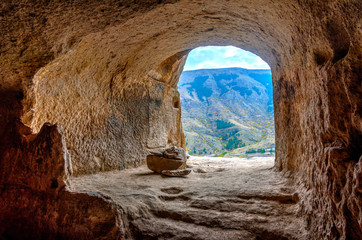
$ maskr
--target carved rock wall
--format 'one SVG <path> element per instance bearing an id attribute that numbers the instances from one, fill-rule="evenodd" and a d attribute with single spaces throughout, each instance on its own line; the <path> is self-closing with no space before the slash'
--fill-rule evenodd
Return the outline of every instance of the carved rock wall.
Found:
<path id="1" fill-rule="evenodd" d="M 64 139 L 57 126 L 45 124 L 38 134 L 31 134 L 31 129 L 16 121 L 8 126 L 6 136 L 0 140 L 0 224 L 0 237 L 7 239 L 95 239 L 102 237 L 109 239 L 124 238 L 127 233 L 123 225 L 122 215 L 113 203 L 102 194 L 90 192 L 72 192 L 69 179 L 72 169 L 68 153 L 65 147 Z"/>
<path id="2" fill-rule="evenodd" d="M 62 130 L 75 175 L 85 174 L 140 165 L 144 162 L 148 149 L 172 145 L 185 146 L 180 118 L 179 97 L 177 90 L 177 80 L 188 52 L 192 48 L 205 45 L 232 45 L 252 51 L 268 62 L 272 69 L 273 75 L 276 133 L 276 168 L 289 173 L 299 184 L 302 197 L 302 212 L 309 219 L 311 231 L 316 239 L 325 238 L 357 239 L 361 237 L 361 153 L 361 82 L 359 78 L 361 66 L 361 4 L 358 0 L 334 1 L 254 1 L 193 1 L 189 0 L 173 1 L 80 1 L 73 3 L 62 1 L 43 2 L 34 0 L 25 2 L 19 1 L 8 1 L 1 4 L 0 19 L 1 42 L 0 75 L 1 104 L 0 109 L 0 135 L 4 140 L 10 135 L 8 128 L 14 128 L 17 117 L 37 132 L 47 122 L 58 124 Z M 28 184 L 33 188 L 43 181 L 45 185 L 42 191 L 47 194 L 52 190 L 45 187 L 50 182 L 46 176 L 31 177 L 37 165 L 30 165 L 26 175 L 35 181 Z M 3 144 L 1 165 L 10 170 L 13 161 L 9 155 L 3 154 L 11 144 Z M 16 183 L 24 181 L 17 174 L 7 175 L 6 171 L 2 171 L 1 179 L 10 179 Z M 22 141 L 20 137 L 12 140 L 12 144 Z M 59 169 L 50 161 L 49 168 Z M 4 186 L 12 184 L 4 181 Z"/>

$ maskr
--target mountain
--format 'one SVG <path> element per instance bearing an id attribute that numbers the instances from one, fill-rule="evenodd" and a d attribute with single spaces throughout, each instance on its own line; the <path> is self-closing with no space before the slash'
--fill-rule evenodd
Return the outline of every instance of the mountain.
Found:
<path id="1" fill-rule="evenodd" d="M 239 68 L 225 68 L 221 69 L 205 69 L 189 71 L 184 71 L 181 76 L 178 84 L 181 97 L 182 121 L 185 133 L 186 143 L 188 152 L 192 155 L 222 154 L 235 155 L 242 155 L 248 149 L 258 149 L 273 148 L 275 143 L 274 136 L 274 114 L 272 94 L 272 82 L 270 70 L 251 70 Z"/>

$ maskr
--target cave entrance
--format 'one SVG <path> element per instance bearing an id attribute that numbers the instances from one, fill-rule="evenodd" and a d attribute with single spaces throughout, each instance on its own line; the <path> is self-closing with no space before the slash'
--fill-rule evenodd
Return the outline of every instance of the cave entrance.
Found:
<path id="1" fill-rule="evenodd" d="M 181 100 L 182 122 L 185 135 L 187 151 L 191 156 L 222 157 L 240 157 L 244 158 L 259 157 L 274 157 L 275 145 L 273 95 L 271 71 L 269 65 L 258 56 L 252 53 L 233 46 L 207 46 L 193 49 L 188 56 L 178 84 Z"/>

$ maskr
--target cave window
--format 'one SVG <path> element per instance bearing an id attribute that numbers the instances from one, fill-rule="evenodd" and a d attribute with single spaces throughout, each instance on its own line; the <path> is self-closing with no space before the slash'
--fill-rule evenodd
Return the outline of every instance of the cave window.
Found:
<path id="1" fill-rule="evenodd" d="M 272 82 L 270 66 L 258 56 L 250 52 L 231 46 L 207 46 L 193 49 L 188 55 L 178 86 L 181 97 L 182 123 L 185 134 L 187 150 L 190 155 L 231 156 L 247 157 L 258 156 L 274 156 L 275 148 L 274 112 L 272 94 Z M 174 107 L 179 105 L 174 100 Z"/>

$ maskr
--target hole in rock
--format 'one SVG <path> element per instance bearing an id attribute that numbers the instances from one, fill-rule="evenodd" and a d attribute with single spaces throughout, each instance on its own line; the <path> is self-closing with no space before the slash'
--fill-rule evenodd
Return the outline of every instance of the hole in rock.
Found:
<path id="1" fill-rule="evenodd" d="M 186 141 L 186 146 L 189 154 L 195 156 L 224 157 L 240 157 L 244 158 L 259 157 L 273 157 L 275 149 L 274 115 L 271 71 L 269 65 L 256 55 L 250 52 L 231 46 L 208 46 L 194 49 L 189 54 L 179 81 L 178 86 L 181 98 L 182 120 Z"/>
<path id="2" fill-rule="evenodd" d="M 153 135 L 164 139 L 164 146 L 180 146 L 172 135 L 172 127 L 163 132 L 164 128 L 157 128 L 161 125 L 157 117 L 181 120 L 181 114 L 188 152 L 192 155 L 186 164 L 190 174 L 182 177 L 169 177 L 153 172 L 145 165 L 133 168 L 90 175 L 85 175 L 72 178 L 73 191 L 104 193 L 121 207 L 126 219 L 132 227 L 131 231 L 136 239 L 167 239 L 171 236 L 180 236 L 185 239 L 206 239 L 211 235 L 216 239 L 293 239 L 301 227 L 300 220 L 295 213 L 299 195 L 294 192 L 294 186 L 287 183 L 280 173 L 273 170 L 274 162 L 274 124 L 271 73 L 268 65 L 255 55 L 237 48 L 229 47 L 207 47 L 197 48 L 189 53 L 186 65 L 178 83 L 178 92 L 172 73 L 178 69 L 177 64 L 181 65 L 184 54 L 176 54 L 163 61 L 156 69 L 148 74 L 155 87 L 151 93 L 152 101 L 149 108 L 156 112 L 150 119 L 156 118 Z M 167 161 L 164 151 L 161 155 L 156 151 L 151 156 L 162 162 Z M 172 92 L 165 90 L 163 80 L 167 83 L 168 78 L 175 88 Z M 197 55 L 203 56 L 203 62 L 194 61 Z M 167 103 L 167 112 L 157 111 Z M 215 54 L 214 58 L 222 62 L 212 62 L 210 54 Z M 273 228 L 277 225 L 283 226 L 282 230 Z M 160 140 L 154 136 L 152 144 Z M 167 101 L 161 97 L 168 93 Z M 221 54 L 226 60 L 220 59 Z M 155 224 L 162 227 L 154 228 Z M 178 161 L 172 159 L 172 164 Z M 241 51 L 245 56 L 240 56 Z"/>

